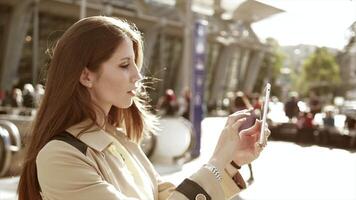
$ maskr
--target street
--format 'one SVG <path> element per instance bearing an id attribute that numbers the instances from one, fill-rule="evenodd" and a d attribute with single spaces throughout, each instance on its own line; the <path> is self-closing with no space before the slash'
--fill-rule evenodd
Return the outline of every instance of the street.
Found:
<path id="1" fill-rule="evenodd" d="M 279 199 L 286 200 L 356 200 L 356 152 L 351 152 L 340 149 L 331 149 L 323 147 L 314 146 L 301 146 L 293 143 L 287 142 L 270 141 L 258 159 L 253 162 L 254 182 L 246 189 L 233 199 L 256 200 L 262 199 L 275 200 Z M 164 179 L 172 182 L 178 184 L 186 177 L 192 173 L 208 160 L 212 152 L 220 132 L 225 122 L 225 118 L 206 118 L 202 124 L 202 155 L 197 159 L 184 165 L 181 171 L 170 174 L 163 175 Z M 249 177 L 249 171 L 247 166 L 243 166 L 241 172 L 246 181 Z"/>

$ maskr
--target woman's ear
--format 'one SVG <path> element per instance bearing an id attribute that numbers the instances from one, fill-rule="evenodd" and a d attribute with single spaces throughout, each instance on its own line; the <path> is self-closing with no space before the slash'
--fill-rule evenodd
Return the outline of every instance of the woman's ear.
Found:
<path id="1" fill-rule="evenodd" d="M 88 88 L 92 88 L 94 79 L 95 79 L 95 73 L 90 71 L 87 67 L 85 67 L 82 72 L 80 76 L 80 80 L 79 80 L 82 85 Z"/>

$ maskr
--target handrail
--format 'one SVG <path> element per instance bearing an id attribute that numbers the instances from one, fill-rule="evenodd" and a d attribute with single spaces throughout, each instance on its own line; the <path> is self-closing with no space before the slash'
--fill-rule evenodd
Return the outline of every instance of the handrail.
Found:
<path id="1" fill-rule="evenodd" d="M 16 125 L 9 121 L 4 120 L 0 120 L 0 137 L 3 141 L 4 147 L 4 153 L 2 156 L 3 161 L 1 162 L 3 166 L 0 166 L 0 177 L 5 175 L 7 172 L 11 164 L 12 153 L 15 152 L 19 151 L 21 148 L 21 139 L 19 131 Z M 12 137 L 14 140 L 14 144 L 12 144 Z"/>
<path id="2" fill-rule="evenodd" d="M 8 147 L 10 151 L 15 152 L 19 151 L 21 148 L 21 136 L 19 130 L 15 124 L 9 121 L 5 120 L 0 120 L 0 126 L 6 129 L 11 137 L 14 139 L 14 145 L 11 145 Z"/>

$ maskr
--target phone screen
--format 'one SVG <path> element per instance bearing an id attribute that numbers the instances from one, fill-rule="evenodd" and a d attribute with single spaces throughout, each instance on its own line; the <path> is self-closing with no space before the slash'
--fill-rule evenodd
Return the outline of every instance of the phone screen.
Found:
<path id="1" fill-rule="evenodd" d="M 261 113 L 261 126 L 259 142 L 261 144 L 263 144 L 265 135 L 265 131 L 268 110 L 269 104 L 270 93 L 271 89 L 271 85 L 268 83 L 267 83 L 264 90 L 264 98 Z"/>

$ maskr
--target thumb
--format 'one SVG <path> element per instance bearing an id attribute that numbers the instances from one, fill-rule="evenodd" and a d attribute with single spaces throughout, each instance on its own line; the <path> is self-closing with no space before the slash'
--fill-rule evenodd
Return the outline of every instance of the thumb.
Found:
<path id="1" fill-rule="evenodd" d="M 240 126 L 244 123 L 245 120 L 246 122 L 246 118 L 244 118 L 237 120 L 232 126 L 233 134 L 239 135 L 239 130 Z M 239 138 L 238 136 L 237 138 Z"/>
<path id="2" fill-rule="evenodd" d="M 261 121 L 257 119 L 256 118 L 255 124 L 251 127 L 240 132 L 242 133 L 242 134 L 246 136 L 250 136 L 260 132 L 261 126 Z"/>

